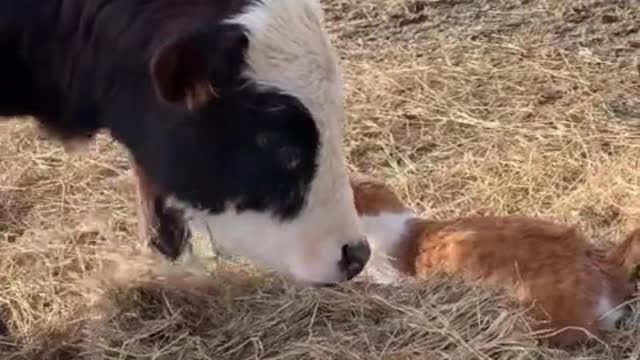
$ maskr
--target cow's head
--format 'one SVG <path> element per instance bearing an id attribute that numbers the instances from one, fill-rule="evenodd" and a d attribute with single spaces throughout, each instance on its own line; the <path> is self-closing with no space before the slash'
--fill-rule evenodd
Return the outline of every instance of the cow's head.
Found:
<path id="1" fill-rule="evenodd" d="M 195 224 L 211 232 L 216 241 L 231 252 L 264 264 L 291 275 L 299 281 L 312 284 L 333 283 L 349 279 L 358 274 L 369 259 L 370 250 L 357 218 L 342 148 L 344 115 L 341 77 L 336 57 L 323 30 L 320 5 L 315 0 L 257 0 L 235 15 L 206 29 L 192 32 L 169 40 L 155 51 L 150 66 L 155 92 L 170 112 L 181 113 L 180 121 L 169 121 L 161 145 L 166 153 L 156 156 L 164 164 L 154 164 L 156 176 L 173 195 L 175 204 L 185 209 L 186 216 Z"/>

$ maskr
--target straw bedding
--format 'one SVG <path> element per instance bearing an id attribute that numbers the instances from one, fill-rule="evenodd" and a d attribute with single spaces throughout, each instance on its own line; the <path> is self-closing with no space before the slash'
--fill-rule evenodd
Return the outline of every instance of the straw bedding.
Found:
<path id="1" fill-rule="evenodd" d="M 546 348 L 529 330 L 526 313 L 506 295 L 439 275 L 425 282 L 375 285 L 364 280 L 331 289 L 297 289 L 283 279 L 240 262 L 217 259 L 203 243 L 196 264 L 170 266 L 159 259 L 144 257 L 133 247 L 136 227 L 131 189 L 124 153 L 104 135 L 83 156 L 66 155 L 61 147 L 44 139 L 31 124 L 13 121 L 0 124 L 0 359 L 574 359 L 635 359 L 640 357 L 640 312 L 636 311 L 602 342 L 595 340 L 569 352 Z M 348 116 L 346 145 L 351 169 L 386 179 L 408 203 L 426 215 L 437 218 L 474 214 L 526 214 L 580 224 L 598 246 L 608 246 L 638 224 L 640 192 L 640 68 L 640 4 L 634 0 L 601 1 L 455 0 L 326 0 L 327 24 L 344 65 Z"/>

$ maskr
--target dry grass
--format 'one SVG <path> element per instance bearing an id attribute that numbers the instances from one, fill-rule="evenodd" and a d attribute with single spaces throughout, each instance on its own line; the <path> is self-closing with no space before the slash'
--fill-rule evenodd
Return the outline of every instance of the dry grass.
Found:
<path id="1" fill-rule="evenodd" d="M 435 218 L 475 213 L 528 214 L 579 223 L 600 244 L 617 240 L 622 232 L 640 224 L 640 131 L 640 3 L 635 0 L 598 1 L 588 0 L 531 1 L 527 0 L 326 0 L 328 24 L 343 61 L 347 87 L 349 120 L 346 144 L 352 169 L 386 178 L 412 206 Z M 235 264 L 219 268 L 214 275 L 184 273 L 185 269 L 169 269 L 129 253 L 136 227 L 132 191 L 126 175 L 127 163 L 122 151 L 103 136 L 86 157 L 72 157 L 40 137 L 31 124 L 15 121 L 0 124 L 0 301 L 0 347 L 1 359 L 257 359 L 494 359 L 634 359 L 640 357 L 640 312 L 635 312 L 618 331 L 609 334 L 610 347 L 596 342 L 569 353 L 548 349 L 532 340 L 521 310 L 502 295 L 439 277 L 424 283 L 391 288 L 356 282 L 336 289 L 294 290 L 284 281 Z M 117 261 L 123 254 L 130 257 L 130 269 Z M 98 279 L 87 284 L 83 279 L 88 275 Z"/>

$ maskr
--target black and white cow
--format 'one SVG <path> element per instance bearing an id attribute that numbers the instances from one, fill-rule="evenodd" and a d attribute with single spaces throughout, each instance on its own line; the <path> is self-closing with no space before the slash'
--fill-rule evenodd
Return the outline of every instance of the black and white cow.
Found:
<path id="1" fill-rule="evenodd" d="M 182 253 L 188 231 L 182 222 L 186 219 L 209 229 L 218 243 L 231 252 L 246 257 L 309 284 L 334 283 L 354 278 L 368 261 L 370 252 L 355 211 L 342 147 L 344 114 L 341 76 L 337 60 L 322 26 L 322 9 L 317 0 L 0 0 L 0 116 L 31 116 L 66 144 L 89 138 L 104 128 L 129 151 L 137 176 L 143 228 L 153 227 L 158 235 L 149 235 L 154 246 L 171 259 Z"/>

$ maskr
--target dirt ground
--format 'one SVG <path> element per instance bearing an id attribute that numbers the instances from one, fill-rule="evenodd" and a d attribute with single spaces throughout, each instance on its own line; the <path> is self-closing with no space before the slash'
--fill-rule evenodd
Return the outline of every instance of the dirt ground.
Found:
<path id="1" fill-rule="evenodd" d="M 347 93 L 347 151 L 351 169 L 387 179 L 408 203 L 427 216 L 438 218 L 475 214 L 525 214 L 580 224 L 599 246 L 608 246 L 640 222 L 640 0 L 325 0 L 327 25 L 342 61 Z M 57 144 L 46 140 L 30 122 L 14 120 L 0 123 L 0 359 L 563 359 L 640 359 L 640 311 L 636 311 L 602 342 L 592 342 L 570 352 L 548 349 L 530 333 L 523 310 L 502 294 L 469 286 L 455 279 L 441 278 L 389 287 L 357 282 L 334 289 L 297 290 L 278 277 L 238 264 L 222 262 L 211 275 L 210 252 L 201 252 L 204 268 L 173 267 L 130 253 L 136 229 L 133 189 L 127 176 L 127 162 L 122 150 L 105 135 L 86 154 L 69 155 Z"/>

